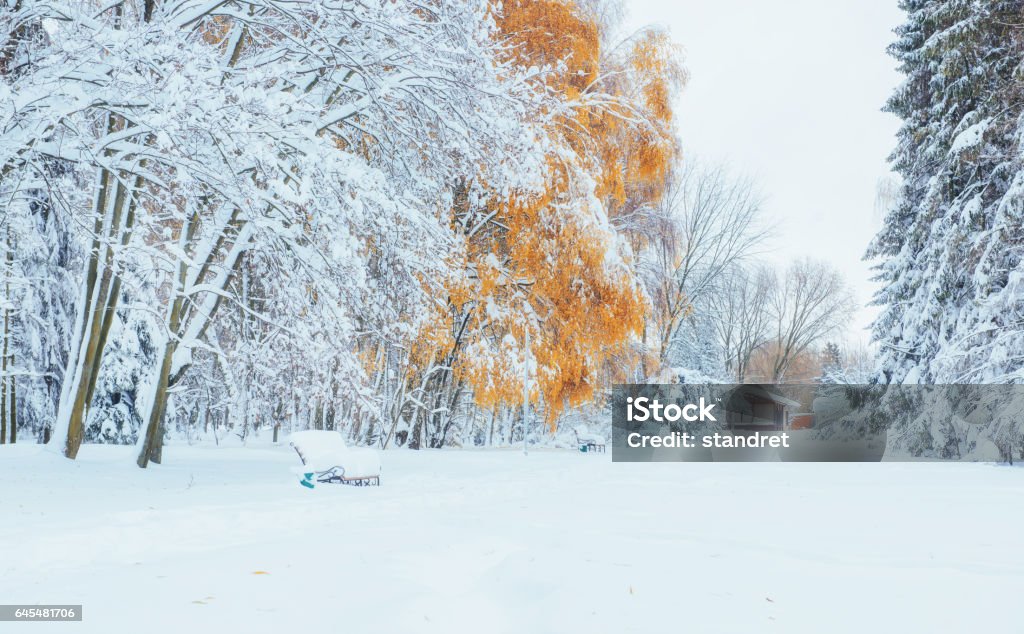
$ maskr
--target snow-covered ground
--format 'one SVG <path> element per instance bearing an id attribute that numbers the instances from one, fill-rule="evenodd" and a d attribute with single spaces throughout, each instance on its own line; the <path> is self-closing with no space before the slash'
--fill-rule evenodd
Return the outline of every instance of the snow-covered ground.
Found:
<path id="1" fill-rule="evenodd" d="M 289 469 L 297 460 L 286 447 L 169 446 L 162 467 L 135 469 L 127 448 L 86 445 L 75 463 L 26 445 L 0 447 L 0 603 L 84 604 L 83 623 L 1 624 L 2 632 L 156 632 L 202 634 L 212 632 L 492 633 L 653 632 L 1009 632 L 1022 625 L 1017 609 L 1024 586 L 1024 469 L 978 464 L 917 463 L 849 464 L 764 463 L 617 464 L 607 456 L 559 451 L 398 451 L 385 453 L 383 486 L 373 489 L 336 486 L 301 487 Z"/>

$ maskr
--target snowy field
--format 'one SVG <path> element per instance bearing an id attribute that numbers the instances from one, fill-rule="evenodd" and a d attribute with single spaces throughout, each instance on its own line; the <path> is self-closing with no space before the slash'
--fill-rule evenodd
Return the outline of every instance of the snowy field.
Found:
<path id="1" fill-rule="evenodd" d="M 3 632 L 191 633 L 224 632 L 480 633 L 663 632 L 947 632 L 1020 631 L 1019 603 L 1024 587 L 1024 469 L 978 464 L 613 464 L 608 456 L 558 451 L 434 451 L 385 453 L 382 488 L 326 486 L 307 491 L 289 471 L 297 458 L 284 446 L 232 448 L 169 446 L 164 465 L 140 472 L 126 447 L 86 446 L 74 463 L 27 445 L 0 448 L 0 603 L 84 604 L 83 623 L 0 624 Z"/>

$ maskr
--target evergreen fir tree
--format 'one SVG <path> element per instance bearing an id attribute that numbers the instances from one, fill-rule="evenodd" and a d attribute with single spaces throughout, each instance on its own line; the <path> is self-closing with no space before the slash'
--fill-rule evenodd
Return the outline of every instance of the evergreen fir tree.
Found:
<path id="1" fill-rule="evenodd" d="M 903 119 L 897 147 L 889 159 L 904 181 L 901 196 L 867 253 L 868 257 L 880 259 L 878 279 L 884 283 L 874 300 L 883 310 L 874 325 L 874 338 L 881 346 L 880 381 L 898 383 L 1005 382 L 1023 379 L 1021 359 L 1024 348 L 1024 310 L 1020 290 L 1021 213 L 1024 185 L 1020 148 L 1021 17 L 1024 1 L 903 0 L 908 21 L 897 30 L 898 40 L 889 48 L 906 77 L 885 108 Z"/>

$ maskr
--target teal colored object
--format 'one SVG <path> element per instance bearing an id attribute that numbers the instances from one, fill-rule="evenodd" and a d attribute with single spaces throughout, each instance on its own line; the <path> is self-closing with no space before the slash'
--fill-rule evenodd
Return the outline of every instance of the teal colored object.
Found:
<path id="1" fill-rule="evenodd" d="M 584 444 L 582 445 L 580 445 L 580 452 L 586 453 L 588 450 L 588 446 Z"/>
<path id="2" fill-rule="evenodd" d="M 310 489 L 313 489 L 315 485 L 312 479 L 315 473 L 305 473 L 303 479 L 299 481 L 301 485 L 306 487 Z"/>

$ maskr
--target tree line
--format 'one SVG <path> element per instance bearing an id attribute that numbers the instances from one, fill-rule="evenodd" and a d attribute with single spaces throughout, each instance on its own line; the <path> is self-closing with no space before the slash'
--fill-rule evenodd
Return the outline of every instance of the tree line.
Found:
<path id="1" fill-rule="evenodd" d="M 672 105 L 686 78 L 678 49 L 661 29 L 645 29 L 622 37 L 623 6 L 612 0 L 427 1 L 141 0 L 1 0 L 0 22 L 0 233 L 3 266 L 0 438 L 46 441 L 72 459 L 84 442 L 135 443 L 139 467 L 161 461 L 164 436 L 309 428 L 340 429 L 358 443 L 417 448 L 514 440 L 524 390 L 551 432 L 565 412 L 595 401 L 612 382 L 645 380 L 679 359 L 686 328 L 721 328 L 713 314 L 739 314 L 718 303 L 759 273 L 740 265 L 765 237 L 756 227 L 757 197 L 718 174 L 694 172 L 680 148 Z M 807 264 L 775 280 L 772 328 L 724 336 L 723 369 L 743 379 L 744 355 L 779 341 L 778 375 L 821 336 L 820 275 Z"/>

